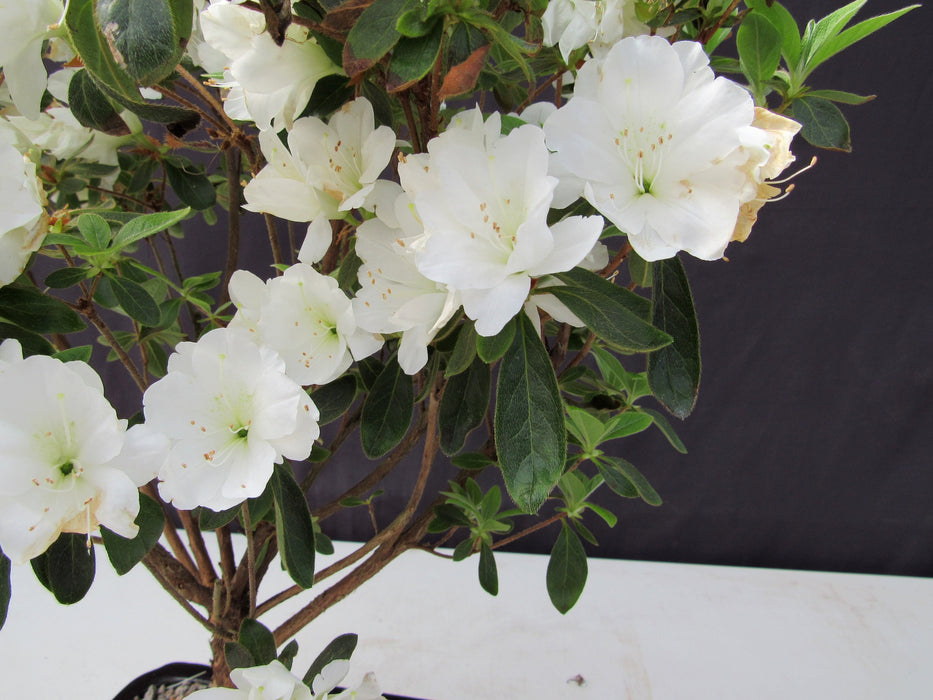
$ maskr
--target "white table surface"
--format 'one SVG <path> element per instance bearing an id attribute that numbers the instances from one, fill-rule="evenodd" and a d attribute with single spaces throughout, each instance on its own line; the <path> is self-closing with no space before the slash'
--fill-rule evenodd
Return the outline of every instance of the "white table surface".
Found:
<path id="1" fill-rule="evenodd" d="M 576 607 L 563 617 L 550 606 L 545 587 L 546 556 L 497 554 L 501 592 L 496 599 L 482 592 L 476 579 L 476 558 L 458 563 L 410 551 L 298 635 L 301 651 L 294 667 L 300 675 L 330 638 L 349 631 L 361 635 L 347 681 L 356 681 L 367 671 L 376 671 L 382 690 L 431 700 L 618 699 L 889 699 L 933 697 L 933 579 L 925 579 L 590 559 L 588 586 Z M 71 607 L 59 606 L 35 579 L 29 567 L 14 567 L 12 608 L 0 637 L 0 700 L 108 700 L 134 677 L 170 661 L 207 662 L 208 636 L 139 566 L 119 580 L 100 551 L 97 578 L 85 600 Z M 259 600 L 289 584 L 286 576 L 274 565 Z M 262 621 L 271 627 L 283 620 L 287 610 L 276 610 Z M 336 542 L 338 556 L 349 552 L 356 545 Z M 289 609 L 305 604 L 307 597 L 298 597 Z"/>

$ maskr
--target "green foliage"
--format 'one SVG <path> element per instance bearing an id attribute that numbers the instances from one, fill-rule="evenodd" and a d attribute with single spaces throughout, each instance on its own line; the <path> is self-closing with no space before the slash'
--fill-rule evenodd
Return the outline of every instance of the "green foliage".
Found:
<path id="1" fill-rule="evenodd" d="M 294 582 L 303 588 L 310 588 L 314 581 L 315 550 L 314 545 L 314 527 L 310 511 L 303 492 L 297 483 L 291 470 L 287 465 L 276 464 L 274 468 L 271 484 L 274 496 L 277 538 L 279 551 L 283 565 Z"/>
<path id="2" fill-rule="evenodd" d="M 58 602 L 65 605 L 73 604 L 82 600 L 92 584 L 96 571 L 94 549 L 90 545 L 89 536 L 75 533 L 62 533 L 52 545 L 42 554 L 32 559 L 31 563 L 36 576 L 45 587 L 52 592 Z"/>
<path id="3" fill-rule="evenodd" d="M 310 397 L 320 413 L 319 424 L 325 425 L 344 416 L 355 400 L 358 392 L 358 386 L 356 378 L 351 375 L 345 375 L 327 384 L 318 387 L 310 393 Z"/>
<path id="4" fill-rule="evenodd" d="M 349 660 L 357 646 L 358 634 L 343 634 L 331 641 L 312 663 L 303 678 L 303 683 L 310 687 L 313 681 L 327 665 L 337 660 Z"/>
<path id="5" fill-rule="evenodd" d="M 393 356 L 379 374 L 363 404 L 360 429 L 360 434 L 363 450 L 368 457 L 373 458 L 382 456 L 398 444 L 407 432 L 412 420 L 414 400 L 412 378 L 401 369 L 396 356 Z"/>
<path id="6" fill-rule="evenodd" d="M 489 365 L 476 357 L 467 371 L 457 374 L 448 381 L 439 408 L 440 447 L 446 455 L 454 455 L 463 448 L 467 435 L 482 423 L 488 411 L 491 388 L 491 374 Z"/>
<path id="7" fill-rule="evenodd" d="M 105 527 L 101 526 L 101 533 L 104 546 L 108 557 L 116 572 L 121 576 L 130 571 L 138 562 L 142 560 L 157 543 L 162 534 L 165 521 L 165 517 L 161 507 L 150 497 L 139 494 L 140 509 L 135 521 L 139 529 L 137 534 L 133 539 L 124 538 Z"/>
<path id="8" fill-rule="evenodd" d="M 582 544 L 577 536 L 566 523 L 562 523 L 561 530 L 550 554 L 546 577 L 547 590 L 552 603 L 561 614 L 566 614 L 576 603 L 582 593 L 588 573 L 587 560 Z"/>

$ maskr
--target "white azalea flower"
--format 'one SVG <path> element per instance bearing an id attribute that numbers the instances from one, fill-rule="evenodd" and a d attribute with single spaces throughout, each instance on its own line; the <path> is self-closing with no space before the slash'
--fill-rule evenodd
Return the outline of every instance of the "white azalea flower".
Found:
<path id="1" fill-rule="evenodd" d="M 61 0 L 0 0 L 0 64 L 13 101 L 21 114 L 30 119 L 38 118 L 41 99 L 46 87 L 47 75 L 42 56 L 43 41 L 50 36 L 50 26 L 57 23 L 63 12 Z"/>
<path id="2" fill-rule="evenodd" d="M 294 221 L 312 221 L 321 217 L 338 218 L 340 213 L 364 206 L 380 174 L 388 164 L 395 146 L 395 133 L 387 126 L 375 127 L 372 106 L 366 98 L 358 98 L 335 113 L 327 124 L 313 116 L 297 119 L 288 135 L 288 149 L 275 134 L 261 134 L 260 143 L 268 163 L 244 189 L 245 208 L 252 211 L 265 212 Z"/>
<path id="3" fill-rule="evenodd" d="M 265 31 L 265 20 L 262 14 L 226 0 L 214 0 L 200 14 L 200 26 L 205 42 L 214 50 L 226 56 L 229 73 L 228 87 L 232 82 L 239 91 L 247 115 L 225 108 L 231 117 L 237 119 L 247 116 L 262 130 L 275 126 L 276 130 L 290 127 L 306 105 L 318 80 L 325 76 L 340 72 L 340 68 L 334 64 L 305 28 L 291 23 L 286 32 L 286 41 L 279 47 Z M 199 59 L 203 61 L 208 54 L 199 50 Z M 232 105 L 238 104 L 235 96 Z"/>
<path id="4" fill-rule="evenodd" d="M 171 451 L 159 475 L 161 496 L 183 510 L 204 506 L 216 511 L 224 510 L 261 494 L 272 474 L 274 464 L 286 459 L 305 460 L 319 434 L 318 412 L 305 391 L 285 374 L 285 363 L 271 348 L 256 345 L 245 331 L 227 328 L 214 330 L 204 335 L 197 343 L 182 342 L 169 359 L 167 374 L 147 389 L 143 401 L 147 426 L 172 440 Z"/>
<path id="5" fill-rule="evenodd" d="M 0 545 L 14 563 L 21 564 L 45 551 L 63 532 L 90 533 L 102 525 L 125 537 L 134 537 L 138 529 L 134 522 L 139 508 L 137 487 L 153 478 L 166 444 L 140 426 L 126 432 L 126 421 L 117 419 L 116 413 L 105 398 L 100 378 L 87 364 L 79 362 L 64 363 L 44 355 L 22 358 L 16 341 L 5 341 L 0 348 L 0 479 Z"/>
<path id="6" fill-rule="evenodd" d="M 670 44 L 662 38 L 642 36 L 622 40 L 601 60 L 587 61 L 578 74 L 573 98 L 546 121 L 544 127 L 553 162 L 584 182 L 582 195 L 626 234 L 638 254 L 651 261 L 673 256 L 680 249 L 707 260 L 721 257 L 736 225 L 740 205 L 750 197 L 744 167 L 752 155 L 743 145 L 758 140 L 758 130 L 751 126 L 755 108 L 746 90 L 725 78 L 715 78 L 700 44 L 689 42 Z"/>
<path id="7" fill-rule="evenodd" d="M 424 276 L 460 293 L 466 315 L 475 320 L 477 334 L 493 336 L 524 306 L 533 278 L 573 269 L 592 249 L 602 228 L 601 217 L 571 217 L 549 227 L 546 220 L 557 179 L 547 175 L 548 157 L 543 130 L 532 125 L 524 125 L 500 138 L 498 114 L 489 117 L 484 128 L 450 128 L 428 144 L 429 156 L 410 158 L 398 168 L 403 186 L 411 195 L 427 236 L 423 251 L 417 256 L 417 267 Z"/>
<path id="8" fill-rule="evenodd" d="M 636 0 L 551 0 L 542 17 L 545 46 L 558 45 L 566 63 L 572 51 L 587 44 L 595 57 L 603 57 L 613 45 L 625 37 L 651 34 L 651 28 L 638 19 L 635 9 Z M 660 36 L 670 36 L 675 29 L 667 27 L 655 31 Z"/>
<path id="9" fill-rule="evenodd" d="M 459 295 L 442 284 L 432 281 L 420 273 L 416 264 L 417 242 L 424 234 L 423 228 L 411 210 L 409 197 L 396 187 L 395 205 L 384 210 L 379 206 L 379 218 L 370 219 L 357 228 L 356 252 L 363 262 L 357 274 L 361 287 L 353 301 L 355 317 L 360 328 L 377 333 L 402 333 L 398 357 L 400 366 L 408 374 L 415 374 L 428 362 L 427 346 L 460 306 Z"/>
<path id="10" fill-rule="evenodd" d="M 301 385 L 325 384 L 339 377 L 350 365 L 354 359 L 359 360 L 377 351 L 383 344 L 382 337 L 358 328 L 350 301 L 333 278 L 319 273 L 306 263 L 299 263 L 287 269 L 283 275 L 264 282 L 250 272 L 239 270 L 232 276 L 229 286 L 230 296 L 239 309 L 230 326 L 243 326 L 253 331 L 256 340 L 274 349 L 284 360 L 288 376 Z"/>
<path id="11" fill-rule="evenodd" d="M 265 666 L 232 669 L 230 676 L 237 689 L 213 688 L 196 691 L 187 697 L 192 700 L 315 700 L 310 689 L 299 678 L 295 676 L 280 662 L 276 660 Z"/>
<path id="12" fill-rule="evenodd" d="M 9 284 L 21 274 L 31 254 L 39 248 L 46 232 L 48 219 L 44 207 L 44 194 L 37 176 L 35 163 L 27 158 L 12 144 L 17 136 L 6 127 L 0 127 L 0 286 Z"/>

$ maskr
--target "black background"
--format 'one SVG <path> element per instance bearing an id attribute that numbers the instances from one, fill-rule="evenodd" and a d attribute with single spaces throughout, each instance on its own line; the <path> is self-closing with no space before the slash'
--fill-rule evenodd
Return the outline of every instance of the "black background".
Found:
<path id="1" fill-rule="evenodd" d="M 931 67 L 931 10 L 924 6 L 821 66 L 808 81 L 813 87 L 877 95 L 877 99 L 861 107 L 842 106 L 852 126 L 853 153 L 821 152 L 818 167 L 796 179 L 796 189 L 788 199 L 766 206 L 747 243 L 730 245 L 727 261 L 705 262 L 684 257 L 701 325 L 703 373 L 697 408 L 686 421 L 671 420 L 690 452 L 677 454 L 655 429 L 618 442 L 617 453 L 637 465 L 665 500 L 660 509 L 606 495 L 598 500 L 621 516 L 611 531 L 596 517 L 587 520 L 602 546 L 588 549 L 592 555 L 632 559 L 933 576 L 933 472 L 930 455 L 933 450 L 933 320 L 929 263 L 933 254 L 930 159 Z M 310 497 L 315 505 L 328 501 L 367 472 L 355 437 L 340 461 L 317 482 Z M 386 524 L 406 501 L 418 467 L 415 460 L 396 471 L 376 505 L 379 523 Z M 361 508 L 324 522 L 325 533 L 339 539 L 365 539 L 373 534 L 369 516 Z M 263 273 L 267 246 L 261 218 L 248 214 L 241 265 Z M 222 237 L 205 232 L 195 237 L 200 260 L 185 259 L 186 274 L 210 270 L 207 260 L 222 259 Z M 827 14 L 842 2 L 785 0 L 798 22 Z M 518 551 L 548 552 L 557 533 L 554 527 L 518 543 Z M 899 8 L 896 0 L 870 0 L 855 21 Z M 439 464 L 432 485 L 441 489 L 454 470 Z M 794 148 L 800 166 L 815 152 L 798 139 Z M 132 391 L 117 405 L 138 406 Z"/>

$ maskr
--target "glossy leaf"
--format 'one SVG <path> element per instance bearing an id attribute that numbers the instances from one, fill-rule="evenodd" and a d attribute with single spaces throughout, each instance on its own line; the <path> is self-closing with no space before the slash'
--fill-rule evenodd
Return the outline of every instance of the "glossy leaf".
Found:
<path id="1" fill-rule="evenodd" d="M 524 314 L 520 314 L 513 342 L 503 357 L 499 370 L 495 414 L 495 443 L 506 486 L 514 502 L 525 512 L 533 513 L 538 510 L 561 476 L 566 450 L 566 436 L 563 414 L 563 405 L 550 359 L 533 324 Z"/>
<path id="2" fill-rule="evenodd" d="M 341 635 L 331 641 L 317 657 L 311 665 L 303 678 L 303 683 L 310 687 L 313 681 L 327 665 L 336 660 L 349 660 L 357 646 L 358 635 L 350 633 Z"/>
<path id="3" fill-rule="evenodd" d="M 566 523 L 562 522 L 561 530 L 551 552 L 546 575 L 547 590 L 552 603 L 561 614 L 568 612 L 576 603 L 583 591 L 588 573 L 587 560 L 582 544 L 577 536 Z"/>
<path id="4" fill-rule="evenodd" d="M 374 2 L 365 9 L 350 29 L 343 52 L 343 66 L 348 76 L 352 78 L 370 68 L 395 46 L 401 36 L 396 27 L 399 18 L 409 10 L 417 8 L 417 0 L 380 0 Z"/>
<path id="5" fill-rule="evenodd" d="M 499 586 L 497 568 L 495 561 L 493 552 L 489 545 L 483 542 L 480 551 L 478 570 L 478 576 L 481 587 L 488 593 L 493 596 L 497 596 Z"/>
<path id="6" fill-rule="evenodd" d="M 33 288 L 6 286 L 0 289 L 0 316 L 13 323 L 36 333 L 68 333 L 84 330 L 85 325 L 80 316 L 63 302 L 45 295 Z"/>
<path id="7" fill-rule="evenodd" d="M 350 375 L 346 375 L 327 384 L 320 386 L 310 393 L 310 397 L 320 413 L 319 424 L 325 425 L 343 416 L 353 403 L 357 395 L 358 389 L 356 377 Z"/>
<path id="8" fill-rule="evenodd" d="M 32 560 L 34 569 L 42 582 L 53 594 L 60 604 L 74 604 L 83 598 L 92 584 L 95 573 L 95 557 L 93 547 L 88 548 L 88 535 L 73 533 L 62 533 L 56 541 L 42 554 Z"/>
<path id="9" fill-rule="evenodd" d="M 615 492 L 624 497 L 631 497 L 640 496 L 648 505 L 659 506 L 663 503 L 661 498 L 640 471 L 630 463 L 623 459 L 616 457 L 605 456 L 596 461 L 597 468 L 608 486 Z"/>
<path id="10" fill-rule="evenodd" d="M 475 357 L 468 370 L 453 377 L 448 381 L 439 408 L 440 446 L 445 455 L 454 455 L 463 448 L 468 434 L 483 422 L 489 405 L 491 386 L 491 374 L 489 365 Z"/>
<path id="11" fill-rule="evenodd" d="M 283 565 L 293 581 L 303 588 L 310 588 L 314 581 L 315 550 L 313 521 L 306 499 L 291 470 L 287 464 L 275 464 L 271 483 L 274 496 L 278 547 Z"/>
<path id="12" fill-rule="evenodd" d="M 682 419 L 692 413 L 697 397 L 701 371 L 700 342 L 696 313 L 689 285 L 683 265 L 677 257 L 654 262 L 654 283 L 652 297 L 652 324 L 674 338 L 671 344 L 649 354 L 647 375 L 650 388 L 656 399 L 674 415 Z"/>
<path id="13" fill-rule="evenodd" d="M 671 337 L 648 323 L 650 304 L 647 300 L 586 270 L 576 268 L 570 272 L 557 275 L 566 285 L 547 287 L 547 291 L 559 299 L 593 331 L 602 339 L 622 350 L 640 352 L 655 350 L 670 343 Z"/>
<path id="14" fill-rule="evenodd" d="M 100 527 L 103 542 L 107 555 L 115 571 L 121 576 L 128 572 L 149 553 L 162 535 L 165 522 L 165 517 L 161 506 L 148 496 L 139 494 L 140 509 L 134 523 L 140 528 L 135 538 L 129 539 L 121 536 L 102 526 Z"/>
<path id="15" fill-rule="evenodd" d="M 435 64 L 440 53 L 443 30 L 443 22 L 437 22 L 432 30 L 425 35 L 416 38 L 402 37 L 393 49 L 391 58 L 388 65 L 386 79 L 386 90 L 391 93 L 405 89 L 413 85 L 427 74 Z"/>
<path id="16" fill-rule="evenodd" d="M 382 456 L 398 444 L 407 432 L 412 419 L 414 399 L 412 377 L 404 373 L 398 363 L 397 357 L 393 356 L 387 363 L 375 381 L 369 394 L 364 401 L 361 418 L 360 434 L 364 453 L 372 459 Z"/>
<path id="17" fill-rule="evenodd" d="M 110 102 L 106 95 L 100 88 L 86 69 L 80 69 L 73 75 L 68 88 L 68 98 L 69 108 L 79 123 L 84 126 L 114 136 L 122 136 L 130 133 L 130 129 Z"/>
<path id="18" fill-rule="evenodd" d="M 126 277 L 121 277 L 108 271 L 107 276 L 114 294 L 119 304 L 130 318 L 145 326 L 157 326 L 161 320 L 162 314 L 158 304 L 146 290 L 143 286 Z"/>
<path id="19" fill-rule="evenodd" d="M 791 106 L 794 118 L 802 124 L 800 135 L 808 142 L 817 147 L 848 152 L 852 150 L 851 144 L 850 129 L 848 123 L 838 107 L 828 100 L 819 97 L 805 96 L 794 100 Z"/>

